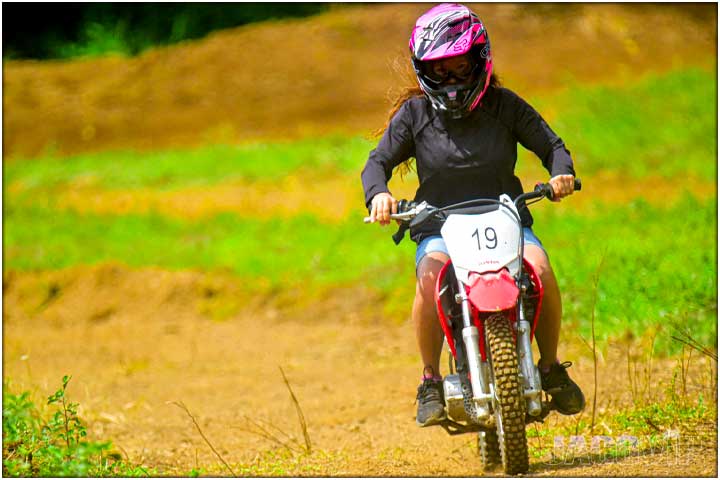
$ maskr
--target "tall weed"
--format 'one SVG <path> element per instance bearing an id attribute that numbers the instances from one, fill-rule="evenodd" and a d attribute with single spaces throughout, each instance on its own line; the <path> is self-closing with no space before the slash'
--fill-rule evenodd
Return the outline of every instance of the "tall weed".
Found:
<path id="1" fill-rule="evenodd" d="M 94 477 L 115 476 L 128 477 L 149 476 L 150 472 L 138 465 L 132 465 L 122 460 L 119 454 L 111 452 L 112 442 L 95 442 L 87 440 L 87 428 L 78 415 L 78 403 L 70 402 L 66 396 L 68 383 L 71 377 L 65 375 L 60 389 L 48 397 L 47 404 L 55 410 L 47 420 L 30 399 L 28 391 L 18 395 L 11 393 L 7 383 L 3 385 L 3 475 L 15 477 Z"/>

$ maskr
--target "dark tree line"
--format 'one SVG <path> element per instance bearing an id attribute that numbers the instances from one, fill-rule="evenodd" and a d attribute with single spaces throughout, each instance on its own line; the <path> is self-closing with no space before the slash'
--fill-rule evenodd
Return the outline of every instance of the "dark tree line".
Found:
<path id="1" fill-rule="evenodd" d="M 90 43 L 121 45 L 123 53 L 134 55 L 151 46 L 171 44 L 183 40 L 200 38 L 212 31 L 274 18 L 299 17 L 318 13 L 326 9 L 328 5 L 323 3 L 52 3 L 2 3 L 2 17 L 3 57 L 8 58 L 24 58 L 43 59 L 73 56 L 78 49 L 73 46 L 85 46 Z"/>

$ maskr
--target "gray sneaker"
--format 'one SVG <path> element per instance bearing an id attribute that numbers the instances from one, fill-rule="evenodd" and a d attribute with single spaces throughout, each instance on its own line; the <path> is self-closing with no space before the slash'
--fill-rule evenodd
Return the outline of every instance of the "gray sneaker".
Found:
<path id="1" fill-rule="evenodd" d="M 551 396 L 553 404 L 558 412 L 564 415 L 571 415 L 576 414 L 583 410 L 585 406 L 585 398 L 580 388 L 575 382 L 571 380 L 566 370 L 573 364 L 570 361 L 561 363 L 556 362 L 551 365 L 549 372 L 545 373 L 540 369 L 542 389 Z"/>
<path id="2" fill-rule="evenodd" d="M 419 426 L 424 427 L 437 424 L 446 418 L 444 397 L 443 390 L 443 385 L 441 380 L 425 379 L 418 388 L 417 398 L 418 406 L 416 422 Z"/>

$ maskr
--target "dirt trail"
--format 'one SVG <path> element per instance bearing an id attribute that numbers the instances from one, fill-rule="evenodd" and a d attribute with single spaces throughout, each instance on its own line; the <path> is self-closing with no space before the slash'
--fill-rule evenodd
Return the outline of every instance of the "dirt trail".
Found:
<path id="1" fill-rule="evenodd" d="M 81 404 L 81 414 L 89 424 L 92 437 L 111 440 L 130 460 L 158 468 L 161 474 L 185 476 L 197 465 L 213 476 L 228 474 L 196 431 L 187 415 L 171 402 L 182 401 L 196 417 L 204 433 L 238 475 L 353 476 L 474 476 L 482 474 L 472 448 L 473 436 L 449 437 L 440 428 L 418 429 L 414 423 L 414 398 L 419 368 L 411 326 L 406 319 L 384 319 L 370 307 L 360 316 L 358 307 L 377 301 L 364 292 L 339 292 L 337 296 L 308 310 L 274 305 L 264 308 L 251 307 L 220 323 L 203 314 L 202 303 L 213 295 L 230 295 L 240 281 L 215 279 L 214 289 L 209 289 L 206 274 L 127 269 L 117 264 L 47 273 L 4 274 L 4 374 L 17 390 L 31 389 L 38 400 L 56 389 L 64 373 L 73 375 L 68 395 Z M 687 446 L 678 456 L 671 451 L 662 453 L 638 452 L 626 458 L 585 465 L 550 464 L 548 457 L 531 460 L 531 474 L 538 476 L 717 476 L 716 431 L 712 425 L 704 440 Z M 282 366 L 304 411 L 313 448 L 311 455 L 293 457 L 272 442 L 249 432 L 248 417 L 256 422 L 270 422 L 303 442 L 293 404 L 277 367 Z M 630 402 L 624 345 L 606 350 L 600 362 L 599 412 L 611 411 Z M 592 392 L 592 364 L 587 349 L 569 331 L 564 334 L 565 356 L 574 360 L 573 374 L 591 398 Z M 648 395 L 658 390 L 656 379 L 669 379 L 676 362 L 655 360 Z M 707 370 L 697 362 L 689 388 L 702 388 Z M 549 417 L 549 426 L 575 425 L 575 418 Z M 552 438 L 542 438 L 542 447 L 552 447 Z M 609 432 L 599 426 L 600 433 L 617 436 L 623 432 Z"/>
<path id="2" fill-rule="evenodd" d="M 157 468 L 160 474 L 185 476 L 198 465 L 207 475 L 228 475 L 176 402 L 181 400 L 195 416 L 205 434 L 237 474 L 252 476 L 480 476 L 472 436 L 449 437 L 442 429 L 417 429 L 414 420 L 418 367 L 414 337 L 408 319 L 382 318 L 382 300 L 365 291 L 342 291 L 312 306 L 250 299 L 241 279 L 188 271 L 132 270 L 116 264 L 36 273 L 3 272 L 3 374 L 15 391 L 30 389 L 39 403 L 59 386 L 63 374 L 73 375 L 67 395 L 79 403 L 93 439 L 110 439 L 129 460 Z M 110 58 L 72 62 L 3 62 L 3 145 L 5 158 L 39 155 L 48 150 L 60 154 L 117 149 L 151 149 L 326 134 L 333 131 L 365 133 L 383 124 L 388 106 L 388 92 L 403 83 L 402 75 L 392 70 L 395 59 L 405 59 L 409 28 L 426 3 L 342 6 L 316 18 L 268 23 L 215 33 L 204 40 L 150 51 L 134 59 Z M 571 78 L 581 83 L 617 83 L 636 79 L 642 74 L 693 65 L 716 67 L 716 5 L 594 5 L 491 4 L 476 7 L 490 30 L 498 70 L 509 87 L 526 96 L 560 90 Z M 597 461 L 592 465 L 552 465 L 547 457 L 531 460 L 532 476 L 717 476 L 716 427 L 706 437 L 682 450 L 682 454 L 641 452 L 615 461 Z M 240 200 L 233 184 L 204 193 L 104 192 L 78 186 L 57 199 L 65 207 L 105 213 L 156 208 L 167 214 L 199 215 L 235 208 Z M 601 358 L 598 408 L 609 413 L 631 402 L 624 345 L 614 345 Z M 282 366 L 303 409 L 313 447 L 311 455 L 292 456 L 271 441 L 251 432 L 248 420 L 271 423 L 302 441 L 295 410 L 277 367 Z M 573 375 L 591 397 L 593 369 L 587 348 L 570 332 L 564 332 L 564 357 L 574 360 Z M 676 362 L 656 360 L 646 395 L 662 393 L 657 386 L 671 377 Z M 247 298 L 249 306 L 222 322 L 213 320 L 214 308 Z M 698 361 L 690 387 L 698 390 L 715 381 Z M 241 198 L 250 205 L 290 185 L 274 185 Z M 547 422 L 552 427 L 574 426 L 576 419 L 553 416 Z M 702 196 L 713 195 L 714 186 L 698 181 Z M 672 186 L 664 184 L 655 200 L 674 192 Z M 255 49 L 258 40 L 285 48 Z M 355 194 L 331 184 L 341 198 Z M 298 193 L 299 204 L 308 209 L 310 200 Z"/>

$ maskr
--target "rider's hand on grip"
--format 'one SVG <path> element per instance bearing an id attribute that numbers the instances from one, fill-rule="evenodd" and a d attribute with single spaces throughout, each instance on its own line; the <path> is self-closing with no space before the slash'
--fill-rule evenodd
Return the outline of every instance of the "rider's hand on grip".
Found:
<path id="1" fill-rule="evenodd" d="M 574 191 L 580 191 L 582 188 L 582 184 L 581 179 L 573 177 L 572 175 L 566 175 L 561 177 L 570 177 L 572 180 L 572 190 L 568 193 L 559 197 L 556 196 L 556 192 L 553 186 L 553 180 L 561 176 L 554 177 L 549 183 L 537 183 L 534 190 L 536 192 L 542 192 L 545 197 L 551 200 L 556 201 L 560 201 L 560 197 L 561 198 L 570 194 Z M 565 180 L 563 185 L 567 192 L 567 180 Z"/>
<path id="2" fill-rule="evenodd" d="M 398 203 L 390 193 L 384 192 L 374 196 L 371 203 L 370 223 L 379 222 L 382 227 L 390 223 L 390 215 L 398 212 L 397 211 Z"/>
<path id="3" fill-rule="evenodd" d="M 563 198 L 572 194 L 575 189 L 574 175 L 557 175 L 551 178 L 549 182 L 553 192 L 552 196 L 547 198 L 553 201 L 559 202 Z"/>

